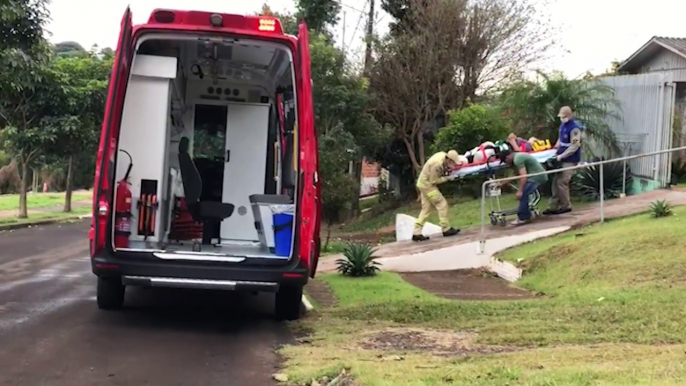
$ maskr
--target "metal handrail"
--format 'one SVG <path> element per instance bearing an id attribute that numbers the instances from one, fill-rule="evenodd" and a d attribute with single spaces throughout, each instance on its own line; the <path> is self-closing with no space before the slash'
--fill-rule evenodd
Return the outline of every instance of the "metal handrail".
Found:
<path id="1" fill-rule="evenodd" d="M 621 157 L 588 163 L 580 164 L 568 167 L 551 170 L 547 170 L 543 172 L 528 174 L 524 175 L 528 178 L 536 176 L 548 175 L 570 170 L 574 170 L 613 163 L 631 160 L 646 157 L 686 150 L 686 146 L 628 156 Z M 488 180 L 482 183 L 481 212 L 481 228 L 478 254 L 483 254 L 485 251 L 485 245 L 486 241 L 485 234 L 486 222 L 485 218 L 486 196 L 486 187 L 492 184 L 518 180 L 523 176 L 519 175 L 518 176 L 506 177 L 492 180 Z M 604 167 L 600 167 L 600 223 L 604 222 Z"/>

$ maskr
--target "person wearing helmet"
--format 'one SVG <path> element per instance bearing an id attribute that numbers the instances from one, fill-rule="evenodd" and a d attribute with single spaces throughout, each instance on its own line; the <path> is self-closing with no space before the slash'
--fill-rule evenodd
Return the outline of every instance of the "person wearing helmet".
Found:
<path id="1" fill-rule="evenodd" d="M 416 186 L 419 192 L 421 201 L 421 211 L 416 221 L 413 234 L 412 241 L 423 241 L 428 240 L 428 237 L 422 235 L 422 229 L 429 216 L 432 209 L 436 208 L 439 218 L 439 225 L 441 226 L 444 236 L 455 236 L 461 231 L 450 226 L 448 217 L 449 211 L 448 203 L 439 190 L 438 185 L 454 179 L 449 174 L 454 167 L 462 165 L 466 163 L 465 157 L 460 156 L 454 149 L 447 152 L 439 152 L 430 157 L 424 165 L 417 180 Z"/>

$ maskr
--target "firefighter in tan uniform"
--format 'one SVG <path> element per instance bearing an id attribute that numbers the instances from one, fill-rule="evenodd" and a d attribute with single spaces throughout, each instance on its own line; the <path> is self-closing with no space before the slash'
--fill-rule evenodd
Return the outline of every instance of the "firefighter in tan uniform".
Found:
<path id="1" fill-rule="evenodd" d="M 453 179 L 448 175 L 451 169 L 467 162 L 464 158 L 460 156 L 454 149 L 447 152 L 439 152 L 430 157 L 424 165 L 417 181 L 416 186 L 419 191 L 422 205 L 420 214 L 415 224 L 412 241 L 423 241 L 428 240 L 428 237 L 422 235 L 422 229 L 430 214 L 431 210 L 435 207 L 438 213 L 440 225 L 444 236 L 453 236 L 458 234 L 460 230 L 451 227 L 449 223 L 449 210 L 448 203 L 436 186 Z"/>

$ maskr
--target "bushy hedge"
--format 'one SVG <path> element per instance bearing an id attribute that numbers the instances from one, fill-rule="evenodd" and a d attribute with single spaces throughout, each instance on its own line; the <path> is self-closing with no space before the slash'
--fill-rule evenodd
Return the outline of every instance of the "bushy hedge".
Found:
<path id="1" fill-rule="evenodd" d="M 433 152 L 442 151 L 446 151 L 453 149 L 462 154 L 485 141 L 490 141 L 505 140 L 510 131 L 509 123 L 502 115 L 498 108 L 482 105 L 475 104 L 458 111 L 450 111 L 448 125 L 438 131 L 432 148 Z"/>

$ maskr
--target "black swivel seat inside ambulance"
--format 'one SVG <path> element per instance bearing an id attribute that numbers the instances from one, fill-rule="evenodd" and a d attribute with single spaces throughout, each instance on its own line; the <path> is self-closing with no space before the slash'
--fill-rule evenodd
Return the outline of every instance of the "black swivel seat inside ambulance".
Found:
<path id="1" fill-rule="evenodd" d="M 216 225 L 233 214 L 235 207 L 233 204 L 211 201 L 200 201 L 202 190 L 202 178 L 195 164 L 188 153 L 190 142 L 186 136 L 180 140 L 178 156 L 185 197 L 186 205 L 194 220 L 203 223 L 203 230 L 202 245 L 211 245 L 212 232 L 208 231 L 213 224 Z"/>

